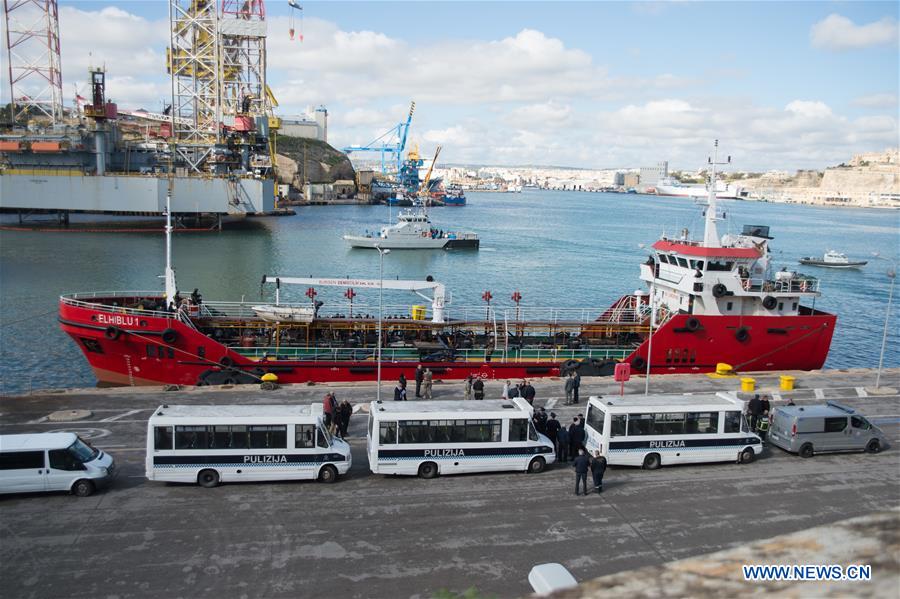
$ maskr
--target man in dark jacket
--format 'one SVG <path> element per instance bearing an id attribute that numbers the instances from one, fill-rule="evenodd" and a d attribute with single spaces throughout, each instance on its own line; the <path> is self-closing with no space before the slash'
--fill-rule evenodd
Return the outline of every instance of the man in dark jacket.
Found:
<path id="1" fill-rule="evenodd" d="M 421 364 L 418 364 L 415 373 L 416 389 L 415 394 L 416 398 L 421 398 L 421 387 L 424 377 L 424 370 Z"/>
<path id="2" fill-rule="evenodd" d="M 584 444 L 584 437 L 585 433 L 583 425 L 578 417 L 573 418 L 573 422 L 569 427 L 568 431 L 569 435 L 570 455 L 576 455 L 579 450 L 583 448 Z"/>
<path id="3" fill-rule="evenodd" d="M 472 385 L 475 400 L 484 400 L 484 382 L 481 377 L 477 377 L 474 381 Z"/>
<path id="4" fill-rule="evenodd" d="M 593 485 L 595 490 L 598 494 L 602 492 L 602 483 L 607 464 L 605 457 L 601 456 L 600 451 L 596 450 L 591 460 L 590 465 L 593 481 Z"/>
<path id="5" fill-rule="evenodd" d="M 750 415 L 750 423 L 751 431 L 756 432 L 758 422 L 762 412 L 763 405 L 758 394 L 757 393 L 748 403 L 748 411 Z"/>
<path id="6" fill-rule="evenodd" d="M 587 495 L 587 474 L 590 468 L 590 461 L 584 449 L 580 449 L 578 455 L 575 459 L 573 464 L 575 468 L 576 476 L 575 494 L 579 495 L 579 484 L 580 482 L 584 490 L 584 495 Z"/>
<path id="7" fill-rule="evenodd" d="M 404 390 L 406 390 L 407 384 L 407 380 L 404 374 L 402 373 L 401 373 L 398 380 L 400 387 Z"/>
<path id="8" fill-rule="evenodd" d="M 527 381 L 525 381 L 522 390 L 522 396 L 530 403 L 528 404 L 532 404 L 535 398 L 536 392 L 534 387 Z"/>
<path id="9" fill-rule="evenodd" d="M 559 422 L 556 418 L 556 413 L 551 412 L 545 426 L 546 430 L 546 434 L 553 444 L 557 457 L 558 462 L 559 460 L 559 452 L 557 442 L 557 438 L 561 427 Z"/>
<path id="10" fill-rule="evenodd" d="M 564 426 L 560 426 L 557 437 L 557 462 L 564 463 L 568 461 L 569 457 L 569 437 L 567 429 Z"/>
<path id="11" fill-rule="evenodd" d="M 573 404 L 579 404 L 579 391 L 580 387 L 581 377 L 580 373 L 576 369 L 574 378 L 573 399 Z"/>

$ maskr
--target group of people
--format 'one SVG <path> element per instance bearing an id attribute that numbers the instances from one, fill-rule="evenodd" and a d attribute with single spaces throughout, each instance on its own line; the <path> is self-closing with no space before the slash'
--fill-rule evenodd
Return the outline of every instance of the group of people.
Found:
<path id="1" fill-rule="evenodd" d="M 479 376 L 475 376 L 470 374 L 465 381 L 464 396 L 466 400 L 470 400 L 474 397 L 475 400 L 483 400 L 485 395 L 484 384 L 484 380 Z"/>
<path id="2" fill-rule="evenodd" d="M 333 392 L 327 392 L 323 400 L 323 405 L 324 423 L 330 434 L 344 438 L 348 435 L 349 422 L 353 411 L 352 404 L 347 400 L 343 400 L 339 404 Z"/>
<path id="3" fill-rule="evenodd" d="M 771 405 L 769 396 L 756 394 L 747 404 L 747 411 L 749 418 L 751 431 L 758 433 L 760 436 L 765 437 L 767 433 L 771 417 Z M 792 399 L 787 405 L 794 405 Z"/>
<path id="4" fill-rule="evenodd" d="M 415 371 L 416 392 L 415 394 L 416 398 L 432 399 L 433 374 L 429 367 L 424 367 L 419 363 Z M 403 382 L 404 390 L 405 388 L 406 378 L 401 374 L 401 378 Z"/>
<path id="5" fill-rule="evenodd" d="M 510 386 L 510 380 L 505 381 L 502 392 L 501 398 L 505 400 L 520 397 L 524 398 L 529 404 L 533 404 L 536 394 L 535 388 L 530 383 L 528 380 L 524 379 L 514 386 Z"/>
<path id="6" fill-rule="evenodd" d="M 565 380 L 565 390 L 566 398 L 565 405 L 578 404 L 579 402 L 579 391 L 581 379 L 581 375 L 576 371 L 570 371 Z"/>

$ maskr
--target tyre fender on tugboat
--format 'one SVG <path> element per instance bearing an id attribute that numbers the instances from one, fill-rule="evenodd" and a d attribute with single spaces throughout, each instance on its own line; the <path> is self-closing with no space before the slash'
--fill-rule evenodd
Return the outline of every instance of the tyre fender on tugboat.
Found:
<path id="1" fill-rule="evenodd" d="M 685 328 L 689 331 L 693 332 L 699 329 L 701 324 L 699 319 L 695 317 L 689 317 L 685 322 Z"/>
<path id="2" fill-rule="evenodd" d="M 167 328 L 161 333 L 161 338 L 163 342 L 170 345 L 176 342 L 178 338 L 178 334 L 176 330 L 171 328 Z"/>
<path id="3" fill-rule="evenodd" d="M 712 293 L 715 298 L 720 298 L 726 295 L 727 291 L 727 287 L 722 283 L 718 283 L 712 287 Z"/>
<path id="4" fill-rule="evenodd" d="M 631 364 L 633 369 L 637 371 L 643 370 L 646 365 L 646 361 L 642 356 L 637 356 L 632 360 Z"/>
<path id="5" fill-rule="evenodd" d="M 777 304 L 777 301 L 775 297 L 771 296 L 766 296 L 762 301 L 762 306 L 768 310 L 774 309 Z"/>
<path id="6" fill-rule="evenodd" d="M 750 336 L 748 328 L 742 326 L 735 331 L 735 336 L 736 340 L 740 342 L 744 342 L 748 340 Z"/>
<path id="7" fill-rule="evenodd" d="M 112 340 L 117 340 L 123 331 L 117 327 L 113 326 L 109 326 L 104 330 L 104 335 L 107 339 Z"/>

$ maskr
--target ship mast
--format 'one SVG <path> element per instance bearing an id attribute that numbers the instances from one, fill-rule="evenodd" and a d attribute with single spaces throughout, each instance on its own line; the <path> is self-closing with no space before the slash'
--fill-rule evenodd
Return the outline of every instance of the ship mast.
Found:
<path id="1" fill-rule="evenodd" d="M 716 139 L 714 143 L 714 157 L 707 159 L 711 167 L 709 183 L 708 198 L 708 204 L 706 212 L 704 236 L 703 246 L 708 247 L 720 247 L 720 243 L 716 225 L 717 216 L 716 213 L 717 185 L 716 172 L 716 166 L 721 165 L 730 164 L 731 158 L 729 155 L 726 162 L 721 163 L 717 162 L 718 140 Z"/>
<path id="2" fill-rule="evenodd" d="M 177 288 L 174 270 L 172 266 L 172 234 L 173 230 L 171 212 L 171 198 L 174 185 L 173 166 L 171 158 L 172 154 L 172 148 L 170 148 L 170 154 L 168 180 L 166 200 L 166 223 L 165 227 L 166 241 L 166 263 L 164 276 L 166 305 L 168 307 L 174 304 L 177 293 Z"/>

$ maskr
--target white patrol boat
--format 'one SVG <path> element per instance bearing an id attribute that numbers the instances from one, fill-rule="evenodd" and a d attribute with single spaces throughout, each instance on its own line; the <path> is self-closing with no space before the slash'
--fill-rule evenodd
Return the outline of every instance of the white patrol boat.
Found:
<path id="1" fill-rule="evenodd" d="M 476 234 L 472 232 L 445 231 L 435 227 L 431 222 L 424 207 L 420 205 L 414 209 L 402 211 L 398 216 L 396 223 L 382 228 L 377 233 L 362 235 L 344 235 L 343 239 L 355 248 L 376 248 L 397 250 L 408 249 L 478 249 L 480 241 Z"/>
<path id="2" fill-rule="evenodd" d="M 832 250 L 826 252 L 822 258 L 814 257 L 804 257 L 799 260 L 800 264 L 831 268 L 859 268 L 866 265 L 868 261 L 851 261 L 845 254 Z"/>

